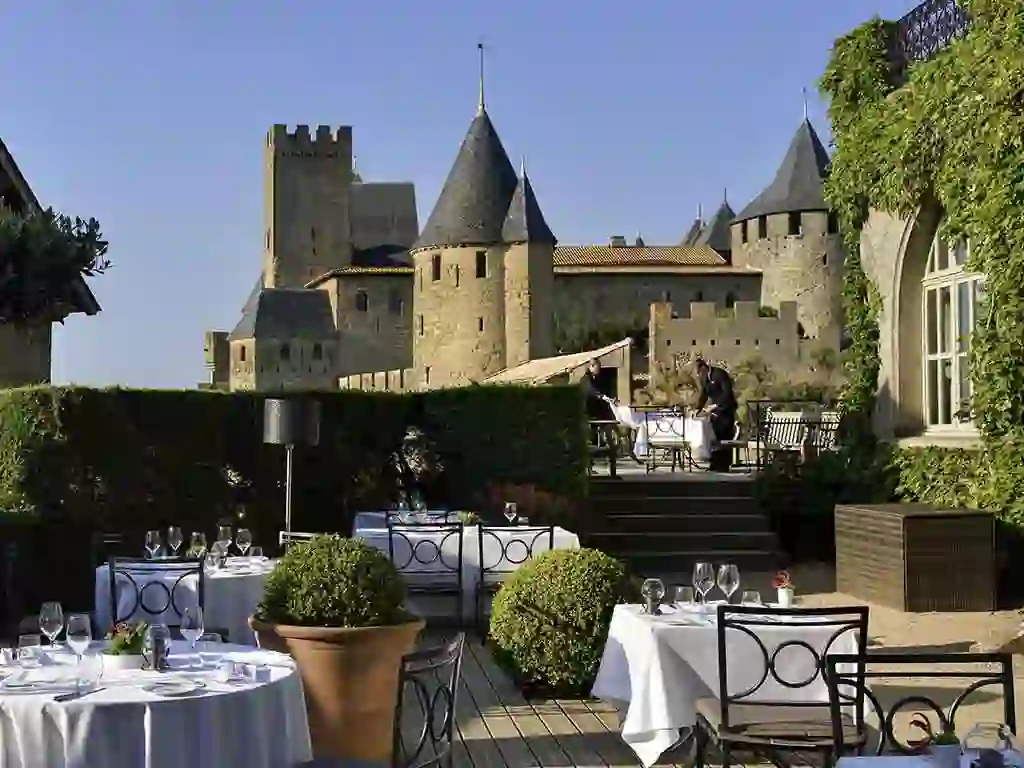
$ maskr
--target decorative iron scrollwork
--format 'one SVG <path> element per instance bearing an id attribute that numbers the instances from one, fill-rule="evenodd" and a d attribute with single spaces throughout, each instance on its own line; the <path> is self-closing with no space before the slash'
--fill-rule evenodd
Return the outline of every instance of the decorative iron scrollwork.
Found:
<path id="1" fill-rule="evenodd" d="M 967 12 L 957 0 L 926 0 L 897 21 L 893 43 L 892 58 L 898 84 L 904 82 L 909 68 L 912 64 L 932 58 L 956 40 L 964 36 L 970 27 L 971 20 Z"/>

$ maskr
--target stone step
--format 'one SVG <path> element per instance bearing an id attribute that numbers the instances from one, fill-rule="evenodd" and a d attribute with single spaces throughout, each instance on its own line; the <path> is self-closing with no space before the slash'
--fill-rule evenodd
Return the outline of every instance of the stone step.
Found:
<path id="1" fill-rule="evenodd" d="M 690 551 L 704 554 L 714 560 L 717 552 L 774 552 L 775 538 L 771 532 L 727 531 L 719 530 L 715 532 L 659 532 L 655 534 L 647 532 L 608 532 L 592 533 L 587 537 L 589 545 L 602 550 L 616 557 L 623 553 L 642 554 L 663 551 Z"/>
<path id="2" fill-rule="evenodd" d="M 628 477 L 616 478 L 595 477 L 590 480 L 590 498 L 612 497 L 616 498 L 688 497 L 710 497 L 724 496 L 753 498 L 756 491 L 756 484 L 745 476 L 735 480 L 709 479 L 696 479 L 678 480 L 650 479 L 641 476 L 637 478 Z"/>
<path id="3" fill-rule="evenodd" d="M 684 575 L 691 574 L 694 566 L 698 562 L 710 562 L 716 566 L 725 563 L 735 564 L 741 572 L 741 589 L 743 572 L 759 573 L 772 572 L 778 569 L 782 564 L 778 555 L 771 551 L 744 550 L 721 551 L 713 553 L 689 550 L 670 551 L 666 550 L 654 552 L 621 552 L 614 554 L 618 558 L 626 562 L 634 574 L 640 577 L 659 577 L 664 574 L 683 574 L 680 583 L 688 586 L 691 580 Z"/>
<path id="4" fill-rule="evenodd" d="M 676 514 L 652 513 L 646 510 L 642 512 L 607 513 L 604 518 L 593 523 L 593 530 L 599 533 L 606 532 L 610 534 L 631 532 L 647 534 L 678 533 L 683 534 L 710 533 L 722 531 L 739 531 L 755 533 L 766 533 L 772 531 L 767 517 L 758 513 L 690 513 Z"/>
<path id="5" fill-rule="evenodd" d="M 757 500 L 748 496 L 692 496 L 677 495 L 648 497 L 635 496 L 631 497 L 617 496 L 591 496 L 590 507 L 594 514 L 616 515 L 638 513 L 672 515 L 707 514 L 756 514 L 759 509 Z"/>

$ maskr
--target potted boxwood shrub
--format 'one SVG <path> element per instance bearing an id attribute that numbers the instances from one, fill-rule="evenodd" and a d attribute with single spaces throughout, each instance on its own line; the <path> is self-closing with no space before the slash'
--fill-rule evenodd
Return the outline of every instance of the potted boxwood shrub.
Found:
<path id="1" fill-rule="evenodd" d="M 266 580 L 263 599 L 249 623 L 261 647 L 290 654 L 296 662 L 304 688 L 314 756 L 371 761 L 391 761 L 392 733 L 401 658 L 412 650 L 425 622 L 405 611 L 405 583 L 386 555 L 359 540 L 332 536 L 321 536 L 291 547 Z"/>

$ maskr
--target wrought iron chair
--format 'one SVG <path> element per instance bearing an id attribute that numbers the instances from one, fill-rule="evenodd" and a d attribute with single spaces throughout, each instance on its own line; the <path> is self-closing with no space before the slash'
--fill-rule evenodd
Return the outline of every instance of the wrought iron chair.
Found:
<path id="1" fill-rule="evenodd" d="M 170 628 L 172 632 L 180 635 L 180 621 L 188 607 L 196 605 L 204 607 L 205 574 L 202 560 L 197 558 L 170 558 L 158 561 L 139 558 L 112 557 L 109 561 L 109 587 L 111 623 L 115 624 L 133 619 L 141 614 L 150 623 L 160 620 Z M 124 589 L 131 589 L 132 599 L 127 610 L 122 611 L 119 598 Z M 210 628 L 215 632 L 226 635 L 223 630 Z M 195 578 L 195 584 L 190 583 L 191 578 Z"/>
<path id="2" fill-rule="evenodd" d="M 554 525 L 542 526 L 495 526 L 479 525 L 478 532 L 479 571 L 474 591 L 475 625 L 480 634 L 481 643 L 485 642 L 487 634 L 485 600 L 487 596 L 493 596 L 500 588 L 504 581 L 524 563 L 535 555 L 554 549 Z M 501 533 L 513 534 L 508 540 L 503 540 Z M 497 558 L 487 557 L 488 551 L 499 554 Z"/>
<path id="3" fill-rule="evenodd" d="M 321 534 L 304 532 L 295 532 L 279 531 L 278 545 L 281 551 L 285 551 L 291 546 L 295 544 L 310 540 Z"/>
<path id="4" fill-rule="evenodd" d="M 847 638 L 855 644 L 858 654 L 864 654 L 867 640 L 868 607 L 791 609 L 721 605 L 717 613 L 718 696 L 698 699 L 696 703 L 697 717 L 695 767 L 703 768 L 708 745 L 713 742 L 721 752 L 723 766 L 730 766 L 733 751 L 753 752 L 776 765 L 787 765 L 782 756 L 786 753 L 806 753 L 819 756 L 829 765 L 834 749 L 832 714 L 825 679 L 825 662 L 837 642 Z M 730 684 L 730 666 L 740 658 L 748 660 L 759 655 L 763 661 L 763 670 L 745 690 L 734 692 Z M 813 645 L 806 639 L 786 638 L 784 634 L 772 645 L 757 633 L 759 629 L 767 630 L 766 637 L 779 636 L 780 624 L 790 623 L 802 629 L 820 628 L 823 642 Z M 806 679 L 792 680 L 786 678 L 777 668 L 781 657 L 803 652 L 809 661 Z M 844 723 L 850 739 L 856 739 L 852 721 Z M 754 646 L 740 652 L 737 643 Z M 806 698 L 798 698 L 796 691 L 808 691 Z"/>
<path id="5" fill-rule="evenodd" d="M 457 608 L 456 615 L 460 626 L 464 625 L 463 596 L 463 539 L 464 527 L 461 522 L 427 523 L 401 523 L 390 517 L 387 521 L 388 531 L 388 554 L 392 562 L 405 581 L 409 594 L 434 595 L 450 595 L 455 599 Z"/>
<path id="6" fill-rule="evenodd" d="M 718 442 L 718 447 L 730 449 L 736 457 L 742 452 L 743 456 L 743 467 L 750 468 L 750 458 L 749 441 L 746 437 L 743 424 L 737 421 L 733 438 L 729 440 L 723 440 Z"/>
<path id="7" fill-rule="evenodd" d="M 915 743 L 901 740 L 895 732 L 897 715 L 911 706 L 922 713 L 936 733 L 956 724 L 956 717 L 960 708 L 971 695 L 982 689 L 999 688 L 1003 699 L 1003 722 L 1013 730 L 1015 726 L 1015 705 L 1012 654 L 951 653 L 923 654 L 869 652 L 862 654 L 833 654 L 826 659 L 836 757 L 852 752 L 862 754 L 871 736 L 864 716 L 874 714 L 878 719 L 878 740 L 872 752 L 877 755 L 889 752 L 907 755 L 925 752 L 929 744 L 926 737 Z M 929 680 L 929 688 L 915 690 L 911 684 L 887 707 L 883 701 L 882 685 L 871 688 L 870 681 L 884 679 L 886 688 L 913 678 Z M 964 688 L 947 690 L 954 698 L 945 708 L 936 699 L 934 679 L 962 681 Z M 852 734 L 846 725 L 851 719 L 854 727 Z M 936 722 L 927 717 L 935 714 Z"/>

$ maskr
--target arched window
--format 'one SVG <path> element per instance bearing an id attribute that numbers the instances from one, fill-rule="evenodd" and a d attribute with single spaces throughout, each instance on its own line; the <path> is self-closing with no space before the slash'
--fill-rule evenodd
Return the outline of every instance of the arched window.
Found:
<path id="1" fill-rule="evenodd" d="M 940 228 L 931 245 L 922 285 L 923 347 L 924 420 L 927 428 L 945 428 L 969 425 L 972 419 L 969 412 L 971 391 L 969 364 L 970 335 L 975 325 L 984 288 L 984 275 L 965 271 L 969 250 L 969 243 L 949 244 Z"/>

